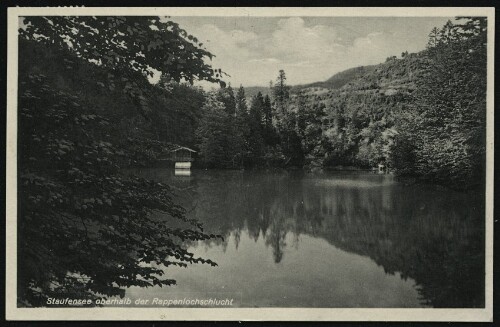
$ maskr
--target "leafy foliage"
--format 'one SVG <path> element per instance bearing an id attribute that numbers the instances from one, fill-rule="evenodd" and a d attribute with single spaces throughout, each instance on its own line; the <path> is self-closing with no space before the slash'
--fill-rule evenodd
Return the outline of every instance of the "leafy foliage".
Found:
<path id="1" fill-rule="evenodd" d="M 234 109 L 228 110 L 228 106 L 218 99 L 222 96 L 220 93 L 208 93 L 202 109 L 202 118 L 196 133 L 198 140 L 198 144 L 200 151 L 200 158 L 207 167 L 216 167 L 233 168 L 239 166 L 241 159 L 241 154 L 242 140 L 235 124 L 235 116 L 229 113 Z M 234 95 L 228 99 L 234 99 Z M 233 104 L 234 100 L 229 103 Z"/>
<path id="2" fill-rule="evenodd" d="M 195 263 L 216 264 L 210 260 L 196 257 L 186 250 L 186 241 L 207 240 L 218 236 L 205 233 L 200 223 L 186 217 L 185 210 L 173 201 L 173 193 L 167 185 L 127 175 L 122 169 L 147 157 L 154 158 L 165 146 L 168 135 L 158 136 L 162 121 L 155 115 L 167 113 L 154 106 L 173 100 L 171 94 L 199 92 L 183 85 L 175 85 L 173 91 L 149 84 L 143 74 L 153 61 L 172 52 L 181 60 L 184 56 L 187 66 L 162 65 L 163 73 L 171 75 L 173 79 L 194 77 L 210 79 L 207 75 L 210 67 L 193 58 L 208 55 L 203 51 L 187 46 L 188 41 L 183 41 L 182 32 L 174 27 L 169 40 L 162 43 L 163 55 L 150 48 L 145 53 L 142 61 L 139 52 L 126 52 L 141 46 L 133 42 L 155 38 L 147 19 L 74 17 L 28 17 L 28 28 L 21 30 L 21 53 L 19 81 L 18 216 L 18 294 L 19 306 L 44 306 L 48 297 L 70 296 L 93 299 L 124 294 L 124 288 L 130 286 L 173 285 L 175 281 L 167 277 L 165 268 L 173 265 L 185 267 Z M 127 30 L 127 24 L 133 29 L 130 35 L 122 35 L 122 29 Z M 104 44 L 106 39 L 122 43 Z M 127 40 L 129 48 L 120 49 Z M 185 48 L 178 51 L 176 47 L 183 44 Z M 78 33 L 71 32 L 78 25 Z"/>
<path id="3" fill-rule="evenodd" d="M 153 134 L 154 138 L 164 142 L 179 144 L 190 147 L 195 147 L 196 143 L 195 131 L 199 127 L 202 112 L 201 109 L 205 100 L 205 93 L 200 89 L 184 83 L 169 82 L 168 84 L 161 84 L 154 88 L 154 92 L 151 92 L 149 106 L 153 109 L 150 115 L 149 129 Z"/>
<path id="4" fill-rule="evenodd" d="M 88 105 L 79 103 L 78 97 L 52 89 L 41 75 L 29 75 L 27 80 L 22 82 L 22 91 L 19 100 L 21 132 L 19 136 L 20 144 L 20 212 L 19 229 L 20 233 L 19 254 L 20 259 L 19 269 L 20 297 L 34 305 L 43 305 L 45 298 L 51 294 L 79 291 L 88 294 L 123 295 L 125 291 L 119 287 L 133 286 L 172 285 L 175 281 L 161 278 L 165 270 L 144 264 L 154 263 L 166 266 L 200 262 L 216 265 L 209 260 L 194 257 L 182 247 L 183 239 L 200 240 L 212 237 L 202 232 L 201 225 L 185 218 L 184 209 L 174 204 L 169 186 L 142 179 L 120 175 L 117 157 L 128 156 L 127 150 L 118 148 L 109 142 L 105 134 L 110 124 L 109 120 L 97 114 Z M 187 223 L 190 228 L 173 228 L 169 226 L 167 216 Z M 164 216 L 151 217 L 155 212 L 162 212 Z"/>
<path id="5" fill-rule="evenodd" d="M 412 149 L 400 149 L 396 151 L 410 151 L 410 154 L 400 154 L 400 156 L 415 156 L 415 166 L 408 171 L 425 179 L 452 184 L 458 186 L 481 185 L 484 178 L 486 118 L 486 18 L 468 18 L 464 24 L 453 24 L 449 21 L 441 30 L 433 30 L 430 36 L 429 47 L 425 54 L 425 64 L 422 77 L 418 82 L 418 89 L 415 95 L 414 114 L 406 116 L 407 119 L 398 126 L 402 133 L 401 141 L 413 145 Z"/>
<path id="6" fill-rule="evenodd" d="M 50 16 L 46 17 L 30 16 L 25 18 L 26 29 L 20 29 L 20 36 L 29 40 L 34 40 L 72 51 L 79 57 L 107 68 L 111 71 L 137 71 L 144 75 L 153 76 L 155 70 L 164 73 L 167 78 L 177 81 L 185 80 L 191 82 L 195 79 L 221 82 L 222 73 L 220 69 L 216 71 L 204 63 L 205 58 L 211 59 L 214 55 L 199 47 L 203 45 L 194 36 L 190 35 L 176 23 L 171 21 L 165 21 L 157 17 L 133 16 Z"/>

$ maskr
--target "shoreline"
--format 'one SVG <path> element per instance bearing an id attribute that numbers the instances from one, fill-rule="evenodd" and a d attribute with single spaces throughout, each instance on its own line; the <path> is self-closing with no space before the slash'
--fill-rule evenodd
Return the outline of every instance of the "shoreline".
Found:
<path id="1" fill-rule="evenodd" d="M 441 183 L 437 182 L 433 182 L 414 176 L 397 175 L 393 170 L 386 172 L 378 172 L 376 168 L 367 168 L 352 166 L 339 166 L 313 167 L 298 167 L 294 166 L 288 167 L 264 167 L 260 166 L 249 168 L 226 168 L 222 167 L 212 168 L 206 168 L 194 166 L 189 169 L 191 172 L 198 171 L 257 171 L 261 172 L 266 171 L 270 172 L 273 171 L 302 172 L 306 174 L 310 174 L 326 172 L 371 173 L 377 175 L 388 175 L 392 176 L 400 183 L 406 186 L 415 185 L 430 186 L 464 193 L 481 191 L 481 185 L 470 186 L 465 188 L 457 187 L 450 184 Z M 146 166 L 130 166 L 122 168 L 122 169 L 127 171 L 139 169 L 170 169 L 175 172 L 174 164 L 172 163 L 165 164 L 161 162 L 157 162 Z"/>

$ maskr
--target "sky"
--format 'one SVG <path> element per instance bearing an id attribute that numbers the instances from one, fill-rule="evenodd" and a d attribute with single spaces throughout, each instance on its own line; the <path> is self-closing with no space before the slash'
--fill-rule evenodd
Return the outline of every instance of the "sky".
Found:
<path id="1" fill-rule="evenodd" d="M 169 17 L 168 19 L 176 22 L 190 34 L 198 38 L 205 48 L 216 56 L 210 63 L 215 68 L 220 68 L 230 76 L 223 79 L 234 87 L 242 86 L 268 86 L 270 81 L 275 81 L 280 69 L 285 71 L 289 85 L 303 84 L 325 80 L 336 73 L 352 67 L 375 64 L 384 62 L 387 57 L 395 55 L 399 57 L 403 51 L 416 52 L 424 49 L 427 43 L 428 34 L 433 27 L 441 27 L 449 20 L 455 20 L 451 17 L 244 17 Z"/>

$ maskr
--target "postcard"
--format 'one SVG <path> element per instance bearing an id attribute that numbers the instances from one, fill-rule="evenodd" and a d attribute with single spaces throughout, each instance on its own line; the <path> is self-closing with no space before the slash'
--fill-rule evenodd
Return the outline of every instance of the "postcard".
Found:
<path id="1" fill-rule="evenodd" d="M 8 12 L 7 202 L 6 211 L 7 263 L 6 320 L 109 320 L 410 321 L 493 321 L 493 284 L 494 8 L 251 8 L 9 7 Z"/>

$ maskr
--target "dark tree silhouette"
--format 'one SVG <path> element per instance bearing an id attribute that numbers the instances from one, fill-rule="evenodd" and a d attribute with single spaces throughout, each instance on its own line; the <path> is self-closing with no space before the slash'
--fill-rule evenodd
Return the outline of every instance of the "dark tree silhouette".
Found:
<path id="1" fill-rule="evenodd" d="M 171 189 L 167 185 L 123 174 L 121 169 L 133 156 L 133 149 L 138 140 L 118 142 L 123 127 L 116 123 L 116 106 L 102 107 L 103 99 L 88 98 L 89 92 L 81 92 L 58 80 L 61 72 L 51 71 L 46 75 L 37 72 L 36 62 L 24 62 L 19 74 L 19 127 L 18 182 L 19 186 L 18 239 L 18 303 L 22 306 L 44 306 L 48 297 L 73 296 L 93 299 L 124 294 L 124 287 L 135 286 L 171 285 L 176 282 L 165 276 L 165 267 L 175 265 L 184 267 L 192 263 L 216 264 L 212 261 L 194 257 L 182 243 L 187 240 L 203 240 L 216 237 L 203 232 L 201 224 L 186 217 L 184 209 L 173 202 Z M 216 72 L 202 61 L 211 54 L 199 48 L 195 39 L 172 22 L 161 23 L 158 18 L 140 17 L 25 17 L 26 28 L 19 31 L 22 42 L 33 44 L 33 59 L 40 58 L 38 52 L 43 52 L 58 63 L 67 76 L 71 70 L 75 72 L 71 83 L 90 90 L 107 89 L 107 94 L 124 103 L 123 94 L 147 117 L 148 102 L 143 96 L 153 88 L 145 78 L 155 69 L 175 80 L 205 79 L 219 82 L 220 72 Z"/>

